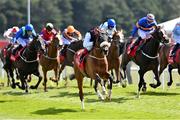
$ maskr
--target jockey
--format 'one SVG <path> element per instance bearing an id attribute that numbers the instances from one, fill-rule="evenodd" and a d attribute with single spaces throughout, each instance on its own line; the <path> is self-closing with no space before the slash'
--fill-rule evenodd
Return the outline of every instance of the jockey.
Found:
<path id="1" fill-rule="evenodd" d="M 16 34 L 19 30 L 20 29 L 16 26 L 13 26 L 15 27 L 10 28 L 6 31 L 4 32 L 3 36 L 7 39 L 9 39 L 12 44 L 13 42 L 14 38 L 16 35 Z"/>
<path id="2" fill-rule="evenodd" d="M 41 34 L 40 34 L 47 48 L 48 45 L 55 36 L 57 32 L 56 31 L 54 28 L 53 24 L 51 23 L 47 23 L 45 28 L 42 29 Z"/>
<path id="3" fill-rule="evenodd" d="M 138 32 L 139 37 L 130 49 L 133 50 L 135 46 L 139 44 L 142 39 L 147 39 L 151 37 L 150 33 L 155 30 L 154 29 L 154 28 L 157 24 L 156 19 L 155 21 L 155 16 L 153 14 L 149 13 L 148 15 L 147 13 L 147 16 L 140 19 L 139 20 L 136 24 L 132 31 L 131 36 L 128 38 L 132 39 L 134 38 L 136 33 Z"/>
<path id="4" fill-rule="evenodd" d="M 36 36 L 36 33 L 32 24 L 27 24 L 27 25 L 22 27 L 17 33 L 15 37 L 15 40 L 13 42 L 15 43 L 16 42 L 20 45 L 18 46 L 14 49 L 12 53 L 15 55 L 16 51 L 19 50 L 24 47 L 31 41 L 32 41 L 32 37 Z"/>
<path id="5" fill-rule="evenodd" d="M 71 44 L 71 42 L 79 40 L 83 39 L 82 38 L 82 36 L 80 32 L 73 27 L 75 26 L 70 25 L 62 32 L 62 36 L 61 36 L 63 43 L 63 47 L 61 51 L 60 50 L 60 54 L 64 56 L 66 51 L 67 46 Z"/>
<path id="6" fill-rule="evenodd" d="M 93 28 L 86 33 L 85 36 L 83 43 L 83 47 L 85 48 L 83 54 L 82 52 L 82 56 L 80 57 L 80 61 L 81 63 L 83 59 L 88 53 L 92 48 L 94 43 L 94 40 L 97 34 L 97 32 L 99 28 L 100 27 L 97 27 Z"/>
<path id="7" fill-rule="evenodd" d="M 114 34 L 117 30 L 116 29 L 116 23 L 114 19 L 109 19 L 98 27 L 101 28 L 99 29 L 106 31 L 110 39 L 111 38 L 112 38 Z"/>
<path id="8" fill-rule="evenodd" d="M 179 48 L 180 44 L 180 22 L 179 22 L 175 25 L 175 29 L 174 27 L 172 34 L 172 38 L 175 42 L 176 43 L 171 53 L 171 57 L 174 57 L 177 49 Z"/>

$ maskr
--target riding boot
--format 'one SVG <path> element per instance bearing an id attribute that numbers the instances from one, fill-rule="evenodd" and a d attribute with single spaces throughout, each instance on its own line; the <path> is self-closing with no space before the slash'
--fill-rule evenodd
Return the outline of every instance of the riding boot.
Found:
<path id="1" fill-rule="evenodd" d="M 68 45 L 64 45 L 60 52 L 60 55 L 65 56 Z"/>
<path id="2" fill-rule="evenodd" d="M 81 56 L 80 57 L 80 62 L 81 64 L 87 54 L 90 52 L 85 48 Z"/>
<path id="3" fill-rule="evenodd" d="M 177 43 L 174 47 L 171 53 L 170 57 L 175 57 L 176 50 L 178 49 L 179 44 Z"/>
<path id="4" fill-rule="evenodd" d="M 22 47 L 23 49 L 22 45 L 18 45 L 17 47 L 13 49 L 12 54 L 15 55 L 17 51 L 21 49 Z"/>
<path id="5" fill-rule="evenodd" d="M 135 46 L 136 46 L 140 43 L 141 39 L 141 37 L 138 37 L 138 38 L 135 42 L 130 48 L 130 50 L 133 50 Z"/>

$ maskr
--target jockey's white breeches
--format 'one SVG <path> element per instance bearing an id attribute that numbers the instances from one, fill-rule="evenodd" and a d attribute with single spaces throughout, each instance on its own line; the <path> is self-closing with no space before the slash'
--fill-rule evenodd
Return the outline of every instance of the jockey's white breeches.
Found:
<path id="1" fill-rule="evenodd" d="M 27 39 L 19 38 L 16 40 L 18 44 L 22 45 L 24 47 L 32 41 L 32 38 Z"/>
<path id="2" fill-rule="evenodd" d="M 173 36 L 172 34 L 172 37 L 175 43 L 179 43 L 180 45 L 180 36 Z"/>
<path id="3" fill-rule="evenodd" d="M 91 37 L 91 35 L 88 31 L 85 35 L 85 37 L 83 43 L 83 47 L 87 49 L 89 52 L 91 50 L 93 46 L 93 42 L 90 41 Z"/>
<path id="4" fill-rule="evenodd" d="M 71 41 L 67 39 L 62 36 L 61 36 L 63 44 L 64 45 L 70 45 L 71 43 Z"/>
<path id="5" fill-rule="evenodd" d="M 140 29 L 138 29 L 138 35 L 143 39 L 147 39 L 151 37 L 151 34 L 149 34 L 153 31 L 144 31 Z"/>

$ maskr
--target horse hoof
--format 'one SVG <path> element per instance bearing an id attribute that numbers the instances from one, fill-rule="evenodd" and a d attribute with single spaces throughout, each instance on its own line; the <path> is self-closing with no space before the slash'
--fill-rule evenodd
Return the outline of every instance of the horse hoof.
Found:
<path id="1" fill-rule="evenodd" d="M 167 85 L 167 86 L 171 86 L 172 84 L 172 82 L 168 82 Z"/>
<path id="2" fill-rule="evenodd" d="M 156 85 L 154 84 L 149 84 L 152 88 L 156 88 Z"/>
<path id="3" fill-rule="evenodd" d="M 25 90 L 25 93 L 28 93 L 28 90 Z"/>
<path id="4" fill-rule="evenodd" d="M 147 88 L 145 86 L 144 88 L 143 86 L 142 90 L 145 94 Z"/>
<path id="5" fill-rule="evenodd" d="M 17 85 L 13 84 L 10 86 L 14 89 L 17 87 L 15 86 Z"/>
<path id="6" fill-rule="evenodd" d="M 48 92 L 48 90 L 44 90 L 44 92 Z"/>
<path id="7" fill-rule="evenodd" d="M 34 86 L 30 86 L 30 89 L 36 89 L 38 88 Z"/>
<path id="8" fill-rule="evenodd" d="M 125 80 L 124 82 L 123 80 L 121 84 L 123 88 L 126 88 L 127 86 L 127 81 Z"/>
<path id="9" fill-rule="evenodd" d="M 105 100 L 107 101 L 111 101 L 111 99 L 108 95 Z"/>

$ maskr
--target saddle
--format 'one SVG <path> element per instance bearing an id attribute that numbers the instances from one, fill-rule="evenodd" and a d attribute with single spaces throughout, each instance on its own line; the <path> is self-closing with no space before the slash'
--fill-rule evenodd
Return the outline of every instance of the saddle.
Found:
<path id="1" fill-rule="evenodd" d="M 142 39 L 138 45 L 134 46 L 134 49 L 133 50 L 129 49 L 132 47 L 130 46 L 133 46 L 136 40 L 137 39 L 132 39 L 130 43 L 127 47 L 127 51 L 126 49 L 127 54 L 131 57 L 134 57 L 136 53 L 139 49 L 139 47 L 140 49 L 143 44 L 144 42 L 145 44 L 146 39 Z"/>
<path id="2" fill-rule="evenodd" d="M 171 55 L 172 53 L 173 48 L 174 50 L 175 45 L 172 45 L 169 51 L 169 53 L 167 57 L 169 65 L 170 64 L 176 63 L 180 62 L 178 59 L 180 56 L 180 48 L 177 49 L 175 53 L 175 56 L 172 57 Z"/>
<path id="3" fill-rule="evenodd" d="M 23 50 L 27 47 L 26 46 L 22 48 L 21 49 L 16 51 L 15 55 L 14 56 L 11 52 L 10 59 L 10 60 L 14 62 L 15 61 L 19 60 L 20 56 L 20 53 L 21 55 L 22 51 L 25 51 Z"/>
<path id="4" fill-rule="evenodd" d="M 77 51 L 74 56 L 75 63 L 73 63 L 77 65 L 79 69 L 82 74 L 86 75 L 85 68 L 85 59 L 88 54 L 88 53 L 87 49 L 81 49 Z"/>

